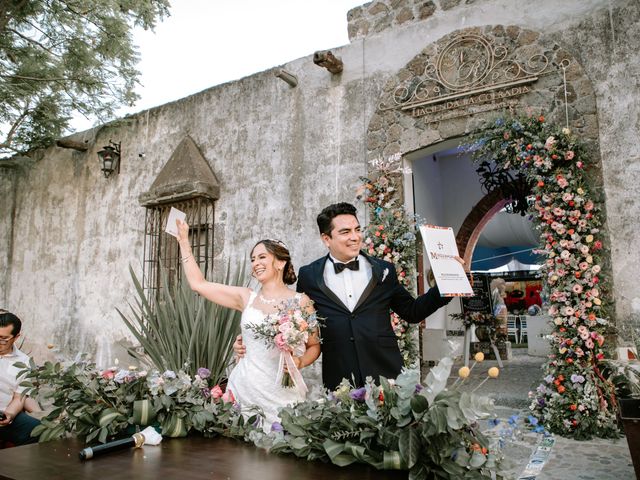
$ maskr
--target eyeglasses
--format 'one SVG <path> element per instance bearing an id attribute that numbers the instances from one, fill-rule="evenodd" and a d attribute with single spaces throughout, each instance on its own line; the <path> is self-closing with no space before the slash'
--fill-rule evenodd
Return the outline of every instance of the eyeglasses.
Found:
<path id="1" fill-rule="evenodd" d="M 9 337 L 0 337 L 0 344 L 6 344 L 10 342 L 15 336 L 13 335 Z"/>

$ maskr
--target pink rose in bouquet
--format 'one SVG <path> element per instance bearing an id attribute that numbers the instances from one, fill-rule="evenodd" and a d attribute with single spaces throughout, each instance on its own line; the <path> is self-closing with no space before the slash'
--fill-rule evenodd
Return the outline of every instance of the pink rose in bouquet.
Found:
<path id="1" fill-rule="evenodd" d="M 210 391 L 211 397 L 213 400 L 218 399 L 222 397 L 223 396 L 223 392 L 220 386 L 218 385 L 213 386 Z"/>

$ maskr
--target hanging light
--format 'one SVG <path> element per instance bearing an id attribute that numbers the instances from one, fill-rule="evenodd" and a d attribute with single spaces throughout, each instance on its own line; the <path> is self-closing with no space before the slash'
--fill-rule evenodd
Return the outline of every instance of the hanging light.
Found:
<path id="1" fill-rule="evenodd" d="M 505 206 L 507 212 L 524 216 L 528 213 L 529 209 L 533 202 L 531 196 L 532 184 L 522 172 L 516 171 L 501 167 L 494 162 L 483 160 L 475 171 L 479 174 L 479 180 L 483 191 L 488 194 L 496 190 L 500 190 L 502 194 L 503 198 L 510 200 L 509 204 Z"/>
<path id="2" fill-rule="evenodd" d="M 115 143 L 109 140 L 109 145 L 102 147 L 102 150 L 98 151 L 97 154 L 101 162 L 101 169 L 107 179 L 113 172 L 119 173 L 120 169 L 120 160 L 121 156 L 120 143 Z"/>

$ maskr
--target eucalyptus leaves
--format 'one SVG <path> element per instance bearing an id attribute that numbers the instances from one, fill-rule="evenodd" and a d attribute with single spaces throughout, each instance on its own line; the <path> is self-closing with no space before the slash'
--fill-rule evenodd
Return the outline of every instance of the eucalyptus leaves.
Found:
<path id="1" fill-rule="evenodd" d="M 292 454 L 311 460 L 319 459 L 343 466 L 356 462 L 366 463 L 380 469 L 398 469 L 409 470 L 409 479 L 446 478 L 491 478 L 491 472 L 498 468 L 498 453 L 480 432 L 476 420 L 488 417 L 493 405 L 489 399 L 446 387 L 453 361 L 445 357 L 429 374 L 424 385 L 420 383 L 418 370 L 404 370 L 395 381 L 382 378 L 378 386 L 370 378 L 361 389 L 352 389 L 346 381 L 334 392 L 330 392 L 318 402 L 308 401 L 280 411 L 281 423 L 271 435 L 251 434 L 256 444 L 269 448 L 271 452 Z"/>

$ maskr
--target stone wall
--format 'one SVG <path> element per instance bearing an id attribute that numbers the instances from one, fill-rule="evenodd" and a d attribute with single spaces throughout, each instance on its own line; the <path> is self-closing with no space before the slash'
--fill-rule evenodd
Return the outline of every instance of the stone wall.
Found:
<path id="1" fill-rule="evenodd" d="M 52 342 L 65 356 L 88 350 L 104 365 L 123 353 L 117 344 L 132 340 L 114 308 L 124 308 L 134 293 L 127 268 L 131 265 L 139 274 L 143 255 L 144 209 L 138 205 L 138 195 L 148 189 L 181 140 L 190 134 L 219 179 L 221 190 L 216 206 L 215 254 L 217 266 L 227 259 L 239 262 L 258 237 L 280 237 L 291 246 L 296 266 L 313 260 L 325 251 L 317 236 L 315 216 L 323 206 L 336 201 L 352 201 L 359 176 L 367 173 L 367 159 L 391 153 L 390 142 L 374 147 L 367 132 L 375 131 L 376 112 L 385 89 L 411 61 L 443 37 L 466 28 L 532 31 L 555 53 L 566 51 L 581 66 L 581 74 L 592 84 L 576 83 L 573 88 L 582 116 L 593 115 L 589 122 L 600 152 L 612 250 L 612 270 L 619 317 L 627 316 L 640 300 L 635 284 L 640 265 L 640 254 L 636 249 L 640 208 L 635 191 L 640 180 L 640 149 L 637 142 L 640 102 L 640 6 L 634 0 L 584 0 L 521 2 L 502 0 L 403 2 L 390 0 L 383 4 L 398 10 L 386 28 L 369 26 L 366 33 L 352 33 L 353 43 L 332 50 L 346 65 L 343 73 L 335 76 L 313 64 L 311 54 L 282 66 L 300 79 L 294 89 L 274 76 L 274 68 L 77 135 L 89 145 L 87 153 L 51 147 L 34 164 L 24 169 L 0 170 L 0 265 L 2 269 L 0 301 L 25 320 L 26 348 L 41 358 L 49 354 L 45 346 Z M 407 149 L 428 146 L 467 128 L 444 122 L 434 128 L 439 134 L 421 133 L 403 120 L 379 133 L 400 138 Z M 121 174 L 104 179 L 95 153 L 110 140 L 122 143 Z M 383 15 L 381 7 L 365 4 L 367 16 Z M 353 11 L 350 15 L 350 33 L 357 19 Z M 561 101 L 554 97 L 552 106 L 560 112 Z"/>
<path id="2" fill-rule="evenodd" d="M 7 283 L 9 279 L 12 260 L 11 256 L 13 239 L 11 226 L 13 221 L 15 201 L 15 184 L 16 170 L 12 168 L 0 168 L 0 268 L 0 272 L 5 272 L 0 277 L 0 309 L 4 305 L 8 305 L 7 290 Z"/>
<path id="3" fill-rule="evenodd" d="M 348 34 L 351 41 L 355 39 L 364 37 L 381 32 L 388 29 L 408 23 L 427 19 L 435 13 L 438 7 L 434 1 L 416 0 L 385 0 L 371 2 L 352 9 L 347 13 L 348 25 Z M 452 7 L 454 3 L 459 3 L 460 0 L 442 0 L 442 9 L 447 9 Z"/>

